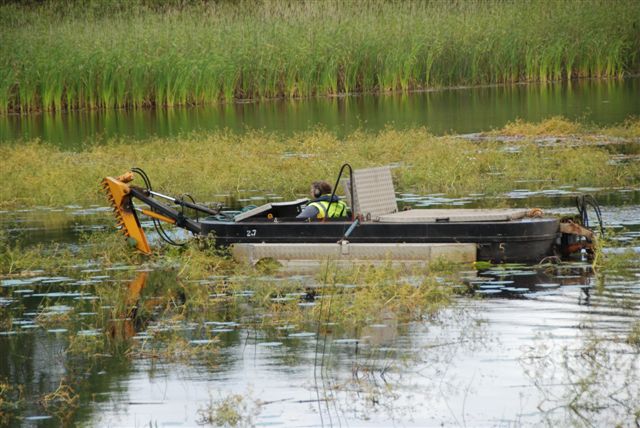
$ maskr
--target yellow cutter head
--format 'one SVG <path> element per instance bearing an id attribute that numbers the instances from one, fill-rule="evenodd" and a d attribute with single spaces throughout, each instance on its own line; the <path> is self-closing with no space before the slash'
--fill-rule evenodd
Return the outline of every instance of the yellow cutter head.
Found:
<path id="1" fill-rule="evenodd" d="M 126 174 L 117 178 L 107 177 L 102 180 L 102 186 L 113 209 L 117 222 L 117 227 L 138 250 L 146 254 L 150 254 L 151 250 L 132 204 L 129 185 L 125 184 L 133 178 Z"/>

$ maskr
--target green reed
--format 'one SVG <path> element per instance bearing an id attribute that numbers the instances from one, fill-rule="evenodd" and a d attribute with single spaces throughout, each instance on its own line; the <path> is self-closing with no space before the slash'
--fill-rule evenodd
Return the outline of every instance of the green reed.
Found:
<path id="1" fill-rule="evenodd" d="M 40 5 L 20 6 L 14 4 L 0 5 L 0 113 L 85 108 L 132 108 L 212 103 L 223 100 L 332 95 L 368 91 L 409 91 L 448 86 L 552 80 L 585 77 L 619 77 L 640 72 L 640 46 L 639 29 L 640 3 L 630 0 L 611 2 L 532 1 L 525 4 L 518 2 L 383 2 L 374 0 L 313 2 L 282 2 L 265 0 L 261 2 L 174 3 L 162 6 L 151 2 L 46 2 Z"/>

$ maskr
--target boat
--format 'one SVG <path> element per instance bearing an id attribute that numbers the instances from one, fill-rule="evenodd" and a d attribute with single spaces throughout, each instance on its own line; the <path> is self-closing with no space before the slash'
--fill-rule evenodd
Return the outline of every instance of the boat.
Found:
<path id="1" fill-rule="evenodd" d="M 391 170 L 389 166 L 354 170 L 347 164 L 343 164 L 333 189 L 334 195 L 339 183 L 344 183 L 345 193 L 351 212 L 350 217 L 320 221 L 308 221 L 295 218 L 310 201 L 306 198 L 290 201 L 268 203 L 240 213 L 225 214 L 220 207 L 212 208 L 184 198 L 175 198 L 152 190 L 149 178 L 143 170 L 135 168 L 119 177 L 107 177 L 101 182 L 118 220 L 118 226 L 132 244 L 143 253 L 150 253 L 151 249 L 137 214 L 141 214 L 151 218 L 160 236 L 171 243 L 175 243 L 162 227 L 163 222 L 185 229 L 197 236 L 214 238 L 217 246 L 266 243 L 287 245 L 304 244 L 334 244 L 339 242 L 357 244 L 474 244 L 476 248 L 476 259 L 495 263 L 516 262 L 538 262 L 548 257 L 567 256 L 576 252 L 593 252 L 595 234 L 581 223 L 587 223 L 585 203 L 578 216 L 561 218 L 546 215 L 539 209 L 420 209 L 398 210 Z M 136 174 L 141 176 L 146 186 L 134 186 L 132 182 Z M 186 216 L 185 207 L 194 211 L 198 216 Z M 346 168 L 349 172 L 349 178 L 341 179 Z M 144 206 L 135 207 L 134 201 Z"/>

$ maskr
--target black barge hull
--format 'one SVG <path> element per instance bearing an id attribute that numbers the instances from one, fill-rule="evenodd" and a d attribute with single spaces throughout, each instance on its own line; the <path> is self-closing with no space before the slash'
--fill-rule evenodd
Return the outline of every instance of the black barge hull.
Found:
<path id="1" fill-rule="evenodd" d="M 555 254 L 559 233 L 559 220 L 554 218 L 528 218 L 520 220 L 487 222 L 397 223 L 363 223 L 354 228 L 347 241 L 354 243 L 474 243 L 477 247 L 477 260 L 489 261 L 498 263 L 509 262 L 538 262 L 544 258 Z M 259 221 L 230 222 L 205 220 L 201 222 L 200 234 L 215 237 L 216 245 L 226 246 L 237 243 L 335 243 L 343 238 L 352 223 L 348 221 L 309 222 L 289 221 Z"/>

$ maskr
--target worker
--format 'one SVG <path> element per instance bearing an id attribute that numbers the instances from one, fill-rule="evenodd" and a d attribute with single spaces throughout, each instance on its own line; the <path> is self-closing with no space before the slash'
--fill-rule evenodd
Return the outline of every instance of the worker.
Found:
<path id="1" fill-rule="evenodd" d="M 322 220 L 326 218 L 339 218 L 347 216 L 347 205 L 336 195 L 332 195 L 332 188 L 330 184 L 325 181 L 317 181 L 312 183 L 311 188 L 311 193 L 312 199 L 306 207 L 297 217 L 299 219 L 315 219 Z"/>

